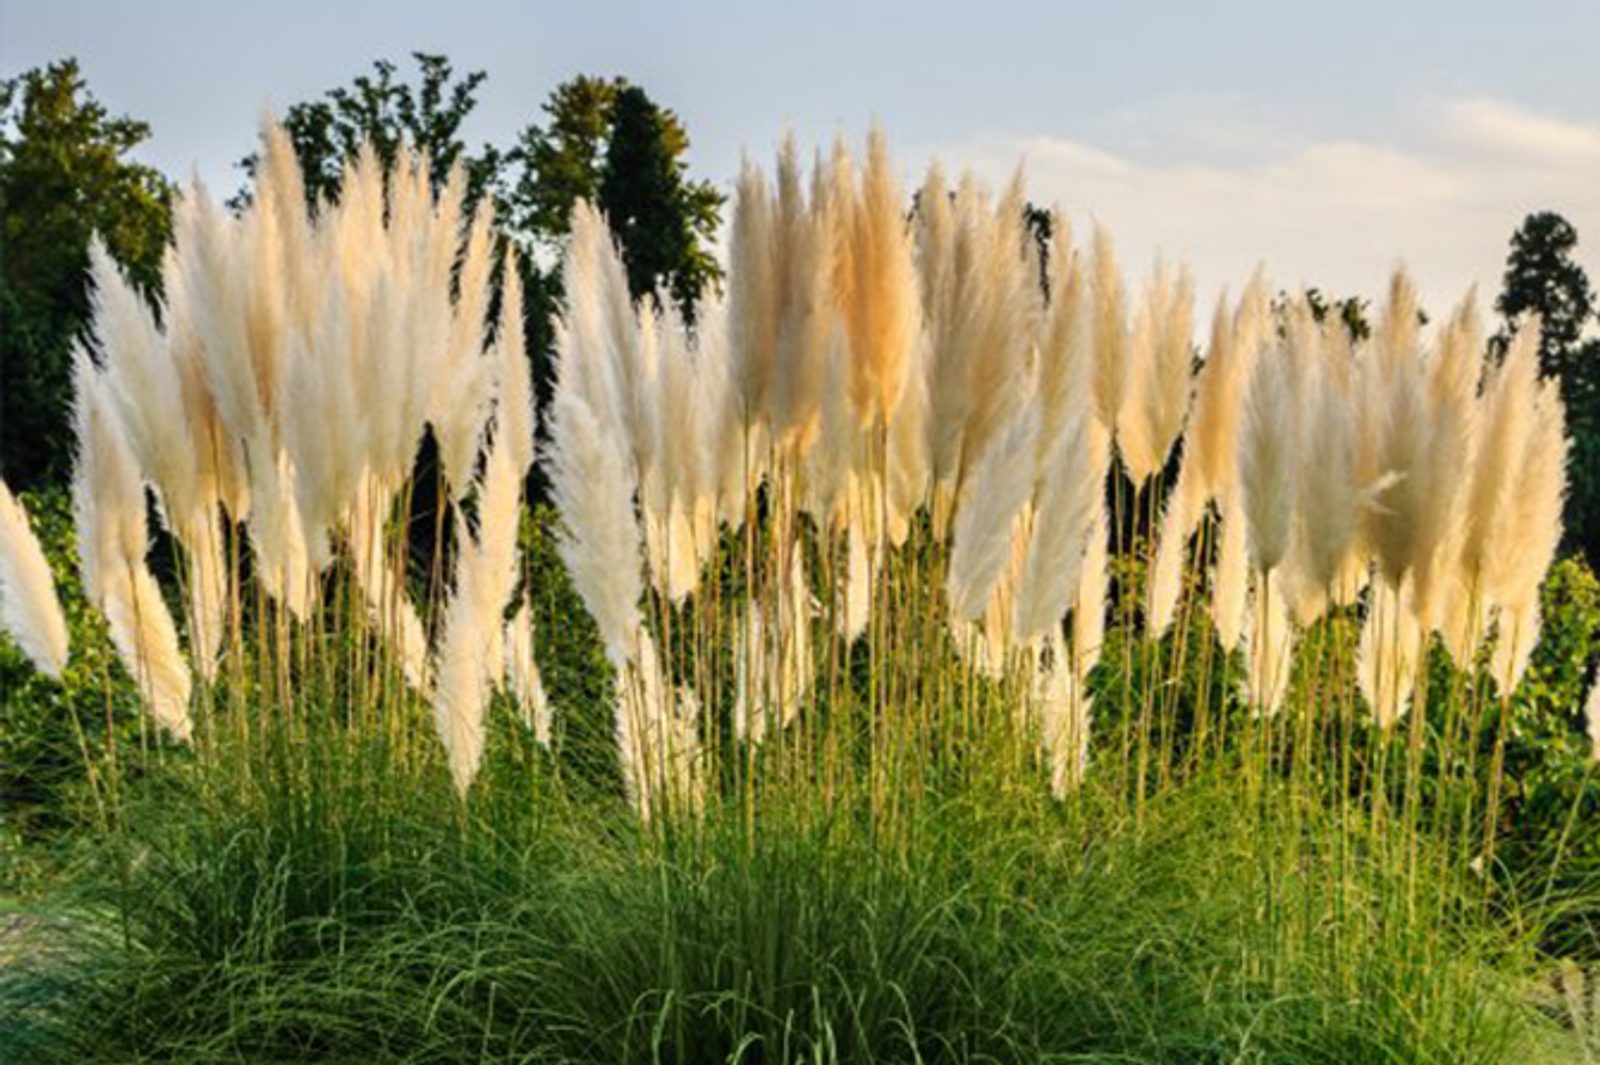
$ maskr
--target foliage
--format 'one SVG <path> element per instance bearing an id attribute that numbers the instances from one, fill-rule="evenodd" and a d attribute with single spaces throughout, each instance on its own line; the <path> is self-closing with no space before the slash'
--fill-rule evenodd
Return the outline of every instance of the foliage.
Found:
<path id="1" fill-rule="evenodd" d="M 86 603 L 78 577 L 69 498 L 63 490 L 43 490 L 25 498 L 50 563 L 69 624 L 72 655 L 61 683 L 41 676 L 14 645 L 0 635 L 0 851 L 0 889 L 18 887 L 26 856 L 22 848 L 53 836 L 62 828 L 85 826 L 103 818 L 106 799 L 115 782 L 110 778 L 129 764 L 128 756 L 146 741 L 132 683 L 118 663 L 99 614 Z"/>
<path id="2" fill-rule="evenodd" d="M 1542 330 L 1539 357 L 1541 374 L 1559 379 L 1573 441 L 1572 475 L 1565 516 L 1566 544 L 1584 553 L 1591 566 L 1600 566 L 1600 337 L 1585 337 L 1586 331 L 1600 323 L 1596 316 L 1596 299 L 1584 269 L 1572 256 L 1579 238 L 1575 227 L 1560 215 L 1549 211 L 1530 214 L 1511 238 L 1502 292 L 1494 305 L 1506 323 L 1495 340 L 1502 348 L 1515 324 L 1532 313 L 1540 316 Z"/>
<path id="3" fill-rule="evenodd" d="M 156 291 L 170 224 L 171 189 L 160 173 L 127 157 L 150 133 L 145 122 L 112 114 L 90 92 L 75 60 L 68 59 L 0 83 L 0 271 L 0 469 L 14 489 L 62 482 L 70 455 L 69 402 L 70 349 L 87 319 L 90 298 L 85 282 L 90 236 L 97 233 L 141 290 Z"/>
<path id="4" fill-rule="evenodd" d="M 389 169 L 403 144 L 425 152 L 434 193 L 439 192 L 458 162 L 466 172 L 468 204 L 476 203 L 482 193 L 492 190 L 500 175 L 500 153 L 490 145 L 473 154 L 461 139 L 461 125 L 477 105 L 477 91 L 488 75 L 478 70 L 458 78 L 450 61 L 443 55 L 416 52 L 411 55 L 417 67 L 417 85 L 395 81 L 396 65 L 388 60 L 376 60 L 371 74 L 358 75 L 349 86 L 330 89 L 323 99 L 292 104 L 281 117 L 301 166 L 309 206 L 338 197 L 343 165 L 364 144 L 370 144 L 384 168 Z M 260 153 L 251 153 L 239 162 L 249 180 L 230 203 L 237 208 L 250 201 L 250 183 L 257 175 Z"/>
<path id="5" fill-rule="evenodd" d="M 636 298 L 668 292 L 692 323 L 696 301 L 720 276 L 720 267 L 705 245 L 715 233 L 722 196 L 710 183 L 687 181 L 682 157 L 688 146 L 688 139 L 674 114 L 659 107 L 636 85 L 620 85 L 612 107 L 612 127 L 597 198 L 622 246 L 631 290 Z"/>
<path id="6" fill-rule="evenodd" d="M 1339 863 L 1339 827 L 1327 819 L 1299 822 L 1308 849 L 1283 832 L 1295 812 L 1273 804 L 1278 833 L 1257 831 L 1263 812 L 1228 778 L 1199 777 L 1153 801 L 1137 825 L 1118 796 L 1091 782 L 1077 816 L 996 771 L 917 815 L 914 833 L 899 842 L 877 838 L 864 807 L 819 825 L 804 814 L 805 797 L 780 789 L 763 797 L 757 834 L 734 809 L 712 814 L 695 832 L 643 834 L 621 804 L 572 803 L 550 784 L 547 764 L 499 749 L 495 781 L 461 811 L 437 762 L 421 776 L 316 714 L 291 745 L 267 733 L 257 738 L 288 760 L 277 777 L 250 750 L 223 748 L 205 773 L 170 774 L 143 790 L 154 805 L 79 886 L 85 909 L 54 962 L 0 986 L 0 1004 L 19 1020 L 0 1035 L 0 1053 L 26 1061 L 292 1061 L 811 1062 L 1056 1060 L 1490 1063 L 1567 1061 L 1561 1034 L 1514 998 L 1531 956 L 1505 923 L 1485 922 L 1467 900 L 1473 887 L 1447 878 L 1419 884 L 1413 920 L 1382 904 L 1400 887 L 1367 863 L 1332 881 L 1300 862 Z M 124 918 L 115 931 L 88 916 L 106 905 Z"/>

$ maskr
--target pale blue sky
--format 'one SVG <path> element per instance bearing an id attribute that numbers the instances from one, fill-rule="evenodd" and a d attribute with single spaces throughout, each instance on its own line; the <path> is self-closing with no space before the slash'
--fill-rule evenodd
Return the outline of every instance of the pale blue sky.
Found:
<path id="1" fill-rule="evenodd" d="M 143 157 L 177 175 L 196 167 L 212 184 L 231 189 L 262 104 L 299 101 L 346 81 L 376 58 L 422 49 L 449 53 L 461 67 L 490 73 L 470 138 L 508 141 L 557 82 L 577 72 L 627 74 L 685 118 L 696 172 L 727 185 L 743 147 L 764 157 L 787 126 L 807 142 L 860 133 L 875 116 L 886 128 L 909 175 L 935 153 L 953 170 L 970 164 L 997 182 L 1022 158 L 1034 199 L 1060 202 L 1080 223 L 1096 217 L 1113 227 L 1131 267 L 1142 270 L 1158 246 L 1193 263 L 1203 290 L 1240 281 L 1258 259 L 1285 285 L 1305 280 L 1343 291 L 1376 292 L 1393 261 L 1403 256 L 1436 304 L 1476 279 L 1493 294 L 1508 233 L 1527 210 L 1548 205 L 1566 212 L 1586 237 L 1584 260 L 1600 281 L 1600 0 L 1533 2 L 1150 3 L 649 3 L 291 2 L 0 0 L 0 72 L 7 74 L 70 53 L 80 57 L 94 91 L 113 108 L 147 118 L 156 133 Z"/>

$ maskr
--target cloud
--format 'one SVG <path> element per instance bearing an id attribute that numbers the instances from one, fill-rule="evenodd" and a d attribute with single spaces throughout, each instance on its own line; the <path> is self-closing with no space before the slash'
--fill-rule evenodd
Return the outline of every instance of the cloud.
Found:
<path id="1" fill-rule="evenodd" d="M 1402 115 L 1394 138 L 1309 138 L 1255 114 L 1244 118 L 1204 98 L 1151 106 L 1149 130 L 1181 125 L 1183 137 L 1164 139 L 1162 151 L 1150 150 L 1151 136 L 1117 137 L 1118 145 L 1042 134 L 978 139 L 928 148 L 951 165 L 967 164 L 998 185 L 1022 159 L 1033 200 L 1059 203 L 1079 228 L 1097 220 L 1109 225 L 1130 268 L 1143 269 L 1159 251 L 1191 263 L 1202 293 L 1238 288 L 1260 262 L 1279 286 L 1314 285 L 1338 295 L 1379 293 L 1397 261 L 1411 268 L 1428 308 L 1438 317 L 1475 283 L 1486 310 L 1498 291 L 1509 235 L 1531 210 L 1554 209 L 1572 221 L 1580 233 L 1579 257 L 1593 280 L 1600 283 L 1600 128 L 1538 114 L 1506 102 L 1479 98 L 1427 102 Z M 1092 125 L 1105 135 L 1137 128 L 1138 110 L 1126 107 Z"/>

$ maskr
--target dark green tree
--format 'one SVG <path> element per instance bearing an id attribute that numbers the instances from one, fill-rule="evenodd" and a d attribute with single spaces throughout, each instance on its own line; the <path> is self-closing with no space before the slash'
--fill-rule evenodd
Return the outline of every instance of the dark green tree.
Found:
<path id="1" fill-rule="evenodd" d="M 528 314 L 527 331 L 541 402 L 549 400 L 551 319 L 561 300 L 559 273 L 536 269 L 536 261 L 550 261 L 563 247 L 573 206 L 582 198 L 600 205 L 618 238 L 635 297 L 660 288 L 689 316 L 706 288 L 720 281 L 720 270 L 707 245 L 717 228 L 723 196 L 710 182 L 689 179 L 686 166 L 688 137 L 678 118 L 624 79 L 579 76 L 558 85 L 544 105 L 545 122 L 527 126 L 506 155 L 501 210 L 509 235 L 523 247 Z"/>
<path id="2" fill-rule="evenodd" d="M 632 291 L 636 298 L 658 290 L 668 293 L 692 322 L 694 305 L 706 289 L 720 280 L 720 267 L 705 245 L 715 232 L 724 196 L 709 183 L 688 180 L 684 158 L 688 145 L 688 137 L 673 112 L 658 107 L 641 88 L 625 84 L 619 88 L 613 105 L 611 134 L 600 176 L 598 200 L 621 244 Z"/>
<path id="3" fill-rule="evenodd" d="M 76 60 L 68 59 L 0 83 L 0 472 L 16 488 L 63 482 L 71 460 L 70 367 L 72 346 L 88 315 L 87 250 L 91 235 L 97 232 L 137 285 L 153 293 L 159 287 L 161 258 L 170 232 L 171 187 L 157 171 L 127 157 L 150 134 L 146 123 L 111 113 L 89 92 Z"/>
<path id="4" fill-rule="evenodd" d="M 479 70 L 459 77 L 445 56 L 416 52 L 412 57 L 417 67 L 416 84 L 396 80 L 397 66 L 386 60 L 375 61 L 372 73 L 357 76 L 349 86 L 329 90 L 322 99 L 294 104 L 281 116 L 303 170 L 307 197 L 313 206 L 321 199 L 337 199 L 343 164 L 364 143 L 371 142 L 382 165 L 390 166 L 402 144 L 419 148 L 428 157 L 431 183 L 437 193 L 458 161 L 466 170 L 468 203 L 475 203 L 483 193 L 496 191 L 501 167 L 499 151 L 488 145 L 473 154 L 461 138 L 461 125 L 477 105 L 477 92 L 487 75 Z M 253 152 L 238 164 L 253 179 L 259 156 Z M 249 202 L 248 184 L 229 202 L 237 208 Z"/>
<path id="5" fill-rule="evenodd" d="M 1572 257 L 1579 238 L 1574 227 L 1558 213 L 1541 212 L 1529 215 L 1512 237 L 1502 289 L 1494 307 L 1506 323 L 1496 339 L 1502 347 L 1522 317 L 1533 312 L 1541 317 L 1540 373 L 1561 378 L 1563 385 L 1587 368 L 1580 365 L 1591 352 L 1581 339 L 1595 308 L 1595 295 L 1583 268 Z"/>
<path id="6" fill-rule="evenodd" d="M 557 86 L 543 106 L 547 122 L 527 126 L 507 155 L 507 182 L 505 193 L 508 226 L 526 240 L 554 251 L 567 232 L 571 210 L 580 199 L 596 200 L 612 124 L 613 109 L 621 80 L 579 75 Z"/>
<path id="7" fill-rule="evenodd" d="M 1600 564 L 1600 338 L 1585 338 L 1584 332 L 1594 319 L 1597 299 L 1584 270 L 1573 257 L 1579 237 L 1574 227 L 1557 213 L 1541 212 L 1529 215 L 1511 238 L 1502 292 L 1495 304 L 1504 321 L 1494 343 L 1502 351 L 1517 326 L 1527 315 L 1538 314 L 1542 323 L 1539 359 L 1542 375 L 1557 378 L 1566 407 L 1572 451 L 1569 463 L 1569 488 L 1565 516 L 1565 547 L 1583 552 L 1592 567 Z"/>

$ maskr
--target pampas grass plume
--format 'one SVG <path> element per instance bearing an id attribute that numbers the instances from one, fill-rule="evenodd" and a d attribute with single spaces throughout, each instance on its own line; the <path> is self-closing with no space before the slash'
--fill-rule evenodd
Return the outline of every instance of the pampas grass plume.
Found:
<path id="1" fill-rule="evenodd" d="M 31 530 L 26 509 L 4 483 L 0 481 L 0 629 L 9 634 L 38 670 L 53 679 L 60 679 L 65 668 L 69 649 L 68 630 L 55 590 L 52 573 L 38 540 Z"/>

